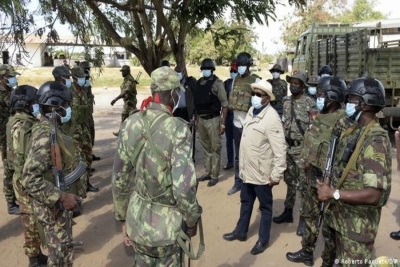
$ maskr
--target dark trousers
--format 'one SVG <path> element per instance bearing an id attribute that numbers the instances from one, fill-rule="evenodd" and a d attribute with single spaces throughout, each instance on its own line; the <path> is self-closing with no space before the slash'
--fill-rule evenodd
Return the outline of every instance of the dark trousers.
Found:
<path id="1" fill-rule="evenodd" d="M 234 186 L 240 189 L 241 187 L 242 181 L 239 177 L 239 151 L 241 139 L 243 128 L 239 128 L 233 125 L 233 136 L 235 148 L 235 179 Z"/>
<path id="2" fill-rule="evenodd" d="M 227 161 L 227 164 L 233 164 L 234 162 L 234 141 L 233 126 L 234 128 L 233 121 L 233 114 L 232 112 L 228 112 L 228 116 L 227 114 L 225 133 L 226 139 Z"/>
<path id="3" fill-rule="evenodd" d="M 174 117 L 178 117 L 184 119 L 184 120 L 189 122 L 191 118 L 188 117 L 188 112 L 186 107 L 182 108 L 178 108 L 174 111 L 173 115 Z"/>
<path id="4" fill-rule="evenodd" d="M 273 203 L 272 188 L 268 185 L 256 185 L 252 184 L 242 183 L 241 191 L 240 195 L 241 201 L 240 217 L 236 227 L 234 233 L 242 237 L 247 236 L 248 231 L 254 203 L 256 196 L 259 201 L 259 209 L 261 212 L 261 217 L 259 225 L 259 237 L 258 241 L 262 242 L 264 244 L 269 242 L 272 217 L 272 207 Z"/>

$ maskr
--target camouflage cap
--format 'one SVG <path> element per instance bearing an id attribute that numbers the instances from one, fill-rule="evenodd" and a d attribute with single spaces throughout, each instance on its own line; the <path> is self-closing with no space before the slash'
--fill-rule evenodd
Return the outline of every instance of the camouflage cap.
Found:
<path id="1" fill-rule="evenodd" d="M 119 70 L 121 71 L 126 70 L 130 70 L 130 66 L 126 65 L 123 65 L 121 69 Z"/>
<path id="2" fill-rule="evenodd" d="M 306 83 L 307 79 L 307 75 L 304 72 L 296 70 L 294 72 L 293 70 L 293 75 L 291 76 L 287 75 L 286 77 L 286 81 L 290 83 L 290 80 L 293 78 L 301 80 L 304 84 L 306 86 L 310 86 Z"/>
<path id="3" fill-rule="evenodd" d="M 156 92 L 163 91 L 171 90 L 176 88 L 180 88 L 180 90 L 185 91 L 184 87 L 182 85 L 181 87 L 179 76 L 178 77 L 176 70 L 175 72 L 172 68 L 165 66 L 158 68 L 151 73 L 151 83 L 150 88 L 152 93 Z"/>
<path id="4" fill-rule="evenodd" d="M 71 74 L 69 70 L 66 66 L 58 66 L 53 69 L 52 74 L 54 77 L 71 76 Z"/>
<path id="5" fill-rule="evenodd" d="M 281 73 L 282 74 L 285 72 L 280 64 L 274 64 L 272 68 L 269 70 L 271 73 L 275 71 L 277 71 Z"/>
<path id="6" fill-rule="evenodd" d="M 90 63 L 87 61 L 81 61 L 79 64 L 80 67 L 84 69 L 90 69 Z"/>
<path id="7" fill-rule="evenodd" d="M 4 75 L 7 74 L 11 76 L 20 75 L 20 73 L 16 72 L 15 68 L 12 66 L 8 64 L 5 64 L 0 66 L 0 75 Z"/>
<path id="8" fill-rule="evenodd" d="M 83 68 L 76 66 L 72 68 L 71 71 L 72 76 L 79 78 L 85 77 L 88 75 L 84 72 Z"/>

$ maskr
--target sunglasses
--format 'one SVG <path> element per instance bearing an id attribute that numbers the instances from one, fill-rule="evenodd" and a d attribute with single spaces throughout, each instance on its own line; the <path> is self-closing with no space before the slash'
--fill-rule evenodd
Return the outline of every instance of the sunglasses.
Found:
<path id="1" fill-rule="evenodd" d="M 251 95 L 254 96 L 261 97 L 262 98 L 267 96 L 267 94 L 261 94 L 256 92 L 252 92 Z"/>

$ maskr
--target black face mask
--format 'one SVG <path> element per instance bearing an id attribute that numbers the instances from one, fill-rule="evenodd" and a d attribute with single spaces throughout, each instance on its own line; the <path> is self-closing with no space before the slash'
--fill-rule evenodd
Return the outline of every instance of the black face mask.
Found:
<path id="1" fill-rule="evenodd" d="M 301 93 L 301 90 L 299 86 L 290 85 L 290 90 L 291 94 L 295 96 Z"/>

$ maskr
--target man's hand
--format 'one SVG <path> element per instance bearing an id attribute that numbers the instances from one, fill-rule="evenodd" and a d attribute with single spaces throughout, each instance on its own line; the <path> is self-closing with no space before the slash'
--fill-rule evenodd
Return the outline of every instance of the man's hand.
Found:
<path id="1" fill-rule="evenodd" d="M 113 99 L 111 102 L 112 107 L 115 103 L 116 103 L 117 99 Z"/>
<path id="2" fill-rule="evenodd" d="M 272 187 L 279 184 L 279 182 L 274 181 L 270 176 L 268 184 L 271 186 L 269 187 Z"/>
<path id="3" fill-rule="evenodd" d="M 329 179 L 326 179 L 326 181 L 322 182 L 317 179 L 318 180 L 316 180 L 319 186 L 318 187 L 317 191 L 318 195 L 318 199 L 321 201 L 325 201 L 333 198 L 333 194 L 335 190 L 329 186 Z"/>
<path id="4" fill-rule="evenodd" d="M 129 237 L 126 232 L 125 222 L 122 222 L 122 229 L 123 239 L 126 246 L 132 246 L 132 241 Z"/>
<path id="5" fill-rule="evenodd" d="M 70 193 L 62 192 L 60 199 L 60 201 L 65 209 L 68 210 L 72 210 L 76 208 L 79 208 L 79 204 L 78 201 L 81 201 L 81 198 L 78 196 Z"/>

